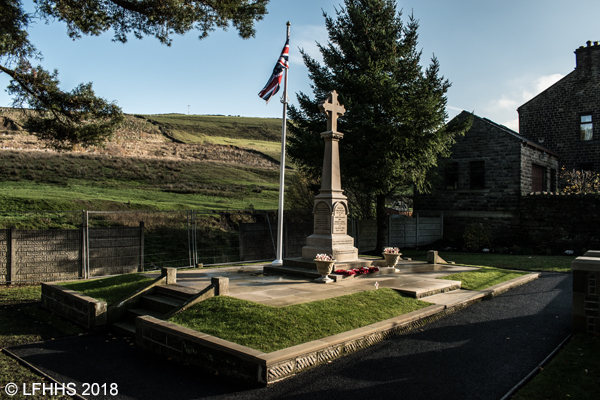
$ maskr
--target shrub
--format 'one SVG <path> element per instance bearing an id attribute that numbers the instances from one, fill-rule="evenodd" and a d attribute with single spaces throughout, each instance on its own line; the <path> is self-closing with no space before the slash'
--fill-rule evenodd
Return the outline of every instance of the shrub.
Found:
<path id="1" fill-rule="evenodd" d="M 481 249 L 485 247 L 491 247 L 491 233 L 488 227 L 481 223 L 472 223 L 466 227 L 463 235 L 464 243 L 466 250 L 472 251 L 476 251 Z"/>

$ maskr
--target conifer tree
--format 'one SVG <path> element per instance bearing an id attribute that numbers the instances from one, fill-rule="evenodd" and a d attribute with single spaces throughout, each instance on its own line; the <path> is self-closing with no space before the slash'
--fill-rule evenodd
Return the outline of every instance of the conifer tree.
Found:
<path id="1" fill-rule="evenodd" d="M 325 130 L 325 115 L 320 113 L 319 108 L 330 91 L 336 90 L 347 111 L 339 121 L 339 130 L 345 134 L 340 144 L 342 188 L 346 190 L 354 213 L 366 218 L 375 213 L 378 227 L 377 249 L 381 250 L 387 243 L 386 198 L 408 187 L 424 192 L 430 188 L 428 173 L 437 164 L 438 156 L 447 156 L 455 136 L 464 133 L 470 123 L 447 125 L 446 94 L 451 84 L 439 74 L 439 62 L 434 56 L 426 70 L 420 66 L 421 51 L 417 50 L 418 22 L 412 15 L 405 24 L 394 0 L 344 0 L 345 6 L 337 10 L 335 18 L 323 13 L 330 43 L 318 46 L 323 58 L 323 65 L 301 49 L 302 56 L 312 81 L 313 99 L 301 92 L 297 94 L 299 107 L 290 107 L 290 137 L 288 143 L 288 153 L 293 161 L 308 176 L 319 179 L 322 167 L 323 143 L 319 133 Z"/>
<path id="2" fill-rule="evenodd" d="M 121 110 L 116 104 L 95 96 L 91 83 L 81 84 L 69 92 L 59 89 L 58 71 L 50 72 L 39 66 L 32 65 L 32 61 L 41 59 L 41 55 L 29 40 L 27 27 L 37 19 L 48 22 L 57 20 L 66 23 L 68 35 L 75 40 L 83 35 L 99 35 L 110 30 L 114 31 L 114 41 L 126 42 L 129 35 L 139 38 L 152 35 L 163 44 L 170 45 L 172 35 L 197 30 L 201 40 L 216 28 L 226 29 L 230 24 L 236 28 L 242 38 L 254 37 L 254 22 L 260 20 L 266 12 L 266 5 L 269 0 L 226 0 L 222 1 L 204 0 L 195 1 L 185 0 L 33 0 L 36 12 L 26 13 L 22 0 L 0 0 L 0 72 L 8 75 L 12 79 L 7 91 L 14 96 L 14 106 L 28 106 L 31 110 L 26 123 L 29 130 L 59 149 L 67 149 L 77 144 L 85 146 L 98 144 L 109 138 L 123 118 Z"/>

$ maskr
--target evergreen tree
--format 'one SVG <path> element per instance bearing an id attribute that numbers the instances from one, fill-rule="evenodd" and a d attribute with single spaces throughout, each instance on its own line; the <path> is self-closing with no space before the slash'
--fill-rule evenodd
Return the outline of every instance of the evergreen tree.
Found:
<path id="1" fill-rule="evenodd" d="M 314 99 L 301 92 L 297 96 L 300 108 L 290 107 L 290 115 L 288 153 L 304 174 L 319 179 L 322 167 L 323 142 L 318 133 L 325 130 L 325 115 L 320 113 L 319 108 L 330 91 L 336 90 L 347 111 L 339 121 L 339 130 L 345 134 L 340 144 L 342 186 L 346 191 L 354 213 L 369 216 L 375 211 L 378 229 L 377 249 L 381 250 L 387 243 L 387 231 L 386 198 L 411 186 L 423 192 L 430 188 L 428 173 L 437 163 L 438 156 L 447 156 L 456 135 L 464 134 L 470 123 L 447 125 L 446 94 L 451 84 L 439 74 L 439 62 L 434 56 L 425 71 L 420 64 L 421 51 L 417 51 L 418 21 L 411 16 L 404 24 L 393 0 L 344 0 L 345 6 L 336 11 L 336 19 L 324 14 L 329 40 L 327 45 L 318 45 L 323 58 L 324 66 L 302 50 L 302 55 L 312 81 Z"/>
<path id="2" fill-rule="evenodd" d="M 152 35 L 164 44 L 170 45 L 172 34 L 183 34 L 192 30 L 200 31 L 199 39 L 204 38 L 216 28 L 226 29 L 231 23 L 237 30 L 242 38 L 254 37 L 254 22 L 260 20 L 266 12 L 266 5 L 269 0 L 225 0 L 221 1 L 203 0 L 198 1 L 180 0 L 34 0 L 36 12 L 27 14 L 21 0 L 0 0 L 0 71 L 12 79 L 7 91 L 14 96 L 14 106 L 28 106 L 33 111 L 28 113 L 27 127 L 58 149 L 67 149 L 77 144 L 85 146 L 101 143 L 112 135 L 116 126 L 124 119 L 121 110 L 115 103 L 98 97 L 94 94 L 91 83 L 81 84 L 68 93 L 60 89 L 57 70 L 51 73 L 38 66 L 33 66 L 31 61 L 42 58 L 28 38 L 27 27 L 36 19 L 47 21 L 59 20 L 66 23 L 69 37 L 76 39 L 84 35 L 99 35 L 109 30 L 114 30 L 114 41 L 126 42 L 130 34 L 137 38 Z"/>

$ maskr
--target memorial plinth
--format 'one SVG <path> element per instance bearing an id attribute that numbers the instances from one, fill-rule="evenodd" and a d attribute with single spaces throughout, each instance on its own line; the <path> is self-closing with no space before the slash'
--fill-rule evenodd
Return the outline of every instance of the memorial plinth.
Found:
<path id="1" fill-rule="evenodd" d="M 321 187 L 318 194 L 315 198 L 313 210 L 314 220 L 314 232 L 307 239 L 306 245 L 302 249 L 302 258 L 284 260 L 284 266 L 288 266 L 312 269 L 317 269 L 314 260 L 317 254 L 331 254 L 336 261 L 335 268 L 345 269 L 369 266 L 373 261 L 358 259 L 358 250 L 354 245 L 354 239 L 347 234 L 347 218 L 349 213 L 347 200 L 342 191 L 340 173 L 339 142 L 345 134 L 337 131 L 337 119 L 344 114 L 346 108 L 337 101 L 337 93 L 334 91 L 329 94 L 326 102 L 319 107 L 327 116 L 327 131 L 320 133 L 325 142 L 325 146 Z"/>

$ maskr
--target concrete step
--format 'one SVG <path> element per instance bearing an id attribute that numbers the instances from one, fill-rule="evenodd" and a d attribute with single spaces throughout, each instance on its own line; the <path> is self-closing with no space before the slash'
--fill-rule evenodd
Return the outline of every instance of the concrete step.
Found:
<path id="1" fill-rule="evenodd" d="M 378 258 L 362 258 L 354 261 L 338 262 L 335 263 L 334 269 L 350 269 L 366 267 L 374 266 Z M 316 263 L 312 260 L 305 259 L 301 258 L 287 258 L 283 260 L 283 266 L 288 267 L 293 267 L 302 269 L 306 269 L 315 271 L 317 270 Z"/>
<path id="2" fill-rule="evenodd" d="M 397 286 L 392 286 L 391 288 L 407 296 L 427 301 L 426 297 L 449 292 L 461 289 L 461 281 L 456 281 L 440 279 L 429 279 L 420 281 L 412 282 Z"/>
<path id="3" fill-rule="evenodd" d="M 136 332 L 135 325 L 129 322 L 117 322 L 112 324 L 112 327 L 114 331 L 120 334 L 127 336 L 131 336 L 135 337 Z"/>
<path id="4" fill-rule="evenodd" d="M 184 303 L 184 301 L 171 298 L 160 295 L 155 294 L 151 295 L 146 295 L 142 296 L 141 301 L 141 307 L 160 313 L 165 314 L 170 311 L 174 308 L 182 306 Z"/>
<path id="5" fill-rule="evenodd" d="M 143 308 L 136 308 L 134 309 L 129 309 L 127 313 L 127 317 L 126 320 L 128 322 L 135 323 L 135 319 L 139 316 L 149 315 L 156 318 L 161 319 L 161 318 L 164 314 L 164 313 L 156 311 Z"/>
<path id="6" fill-rule="evenodd" d="M 176 284 L 169 285 L 161 285 L 155 286 L 155 295 L 159 295 L 183 301 L 186 301 L 196 295 L 199 291 L 195 289 L 188 287 Z"/>
<path id="7" fill-rule="evenodd" d="M 272 273 L 283 274 L 298 275 L 307 277 L 312 279 L 316 279 L 322 276 L 317 272 L 319 271 L 304 268 L 285 266 L 273 266 L 269 265 L 264 267 L 263 270 L 264 273 Z M 328 276 L 335 282 L 337 282 L 345 279 L 352 278 L 352 276 L 348 276 L 340 275 L 333 273 Z"/>

